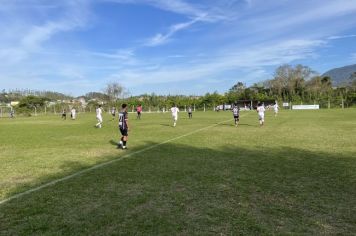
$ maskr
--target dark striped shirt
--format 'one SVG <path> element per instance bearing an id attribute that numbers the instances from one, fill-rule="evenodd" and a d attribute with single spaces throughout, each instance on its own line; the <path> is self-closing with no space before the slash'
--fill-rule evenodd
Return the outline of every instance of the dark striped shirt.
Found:
<path id="1" fill-rule="evenodd" d="M 128 113 L 126 111 L 123 111 L 119 112 L 119 128 L 122 129 L 127 129 L 127 127 Z"/>

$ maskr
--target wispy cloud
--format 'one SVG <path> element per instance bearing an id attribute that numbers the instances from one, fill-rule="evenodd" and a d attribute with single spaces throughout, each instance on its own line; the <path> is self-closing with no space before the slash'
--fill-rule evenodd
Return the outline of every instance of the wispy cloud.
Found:
<path id="1" fill-rule="evenodd" d="M 62 91 L 68 90 L 78 95 L 89 90 L 100 90 L 107 81 L 117 80 L 123 83 L 135 93 L 138 85 L 146 92 L 156 91 L 156 87 L 162 86 L 162 91 L 168 90 L 167 82 L 182 85 L 181 91 L 199 87 L 201 92 L 241 80 L 247 83 L 252 83 L 269 78 L 275 67 L 285 63 L 311 63 L 318 71 L 319 57 L 331 68 L 335 60 L 340 64 L 356 60 L 355 47 L 350 41 L 355 37 L 356 14 L 356 0 L 302 0 L 297 2 L 293 0 L 218 0 L 191 1 L 185 0 L 70 0 L 54 1 L 34 0 L 22 1 L 0 0 L 0 76 L 1 86 L 9 88 L 18 86 L 43 89 L 47 87 Z M 147 13 L 163 15 L 146 25 Z M 349 50 L 338 50 L 343 46 L 336 40 L 349 39 L 344 41 Z M 126 9 L 120 4 L 131 4 Z M 115 13 L 124 11 L 124 15 Z M 159 22 L 156 26 L 152 22 Z"/>
<path id="2" fill-rule="evenodd" d="M 102 0 L 108 2 L 114 2 L 124 4 L 143 4 L 152 6 L 162 10 L 168 11 L 179 14 L 184 15 L 191 18 L 199 18 L 203 21 L 216 21 L 225 17 L 217 11 L 216 8 L 211 7 L 207 4 L 202 5 L 189 3 L 185 1 L 181 0 Z"/>
<path id="3" fill-rule="evenodd" d="M 356 35 L 354 34 L 350 34 L 352 35 L 337 35 L 328 37 L 328 40 L 335 40 L 339 39 L 352 38 L 356 37 Z"/>
<path id="4" fill-rule="evenodd" d="M 230 20 L 232 14 L 229 14 L 230 10 L 227 6 L 223 7 L 219 7 L 216 5 L 211 5 L 207 4 L 203 5 L 188 3 L 184 1 L 180 0 L 103 0 L 107 1 L 125 4 L 131 3 L 132 4 L 145 4 L 150 5 L 159 9 L 172 12 L 183 15 L 189 18 L 189 21 L 180 23 L 174 24 L 170 26 L 167 32 L 163 33 L 157 33 L 152 37 L 145 40 L 142 46 L 147 46 L 152 47 L 162 45 L 170 41 L 173 36 L 180 31 L 186 30 L 197 22 L 214 23 L 219 21 Z M 225 3 L 229 2 L 230 4 L 236 1 L 220 1 Z"/>
<path id="5" fill-rule="evenodd" d="M 3 42 L 0 48 L 0 60 L 15 63 L 27 58 L 29 54 L 38 52 L 41 48 L 42 44 L 49 40 L 55 35 L 59 33 L 73 30 L 85 26 L 87 18 L 88 11 L 86 8 L 87 2 L 83 0 L 79 0 L 77 1 L 64 1 L 63 14 L 56 20 L 49 20 L 43 23 L 39 23 L 19 22 L 20 27 L 12 24 L 13 30 L 9 29 L 6 31 L 8 35 L 16 36 L 16 39 L 10 37 L 7 41 Z M 10 8 L 13 10 L 12 14 L 14 19 L 18 14 L 17 9 Z"/>
<path id="6" fill-rule="evenodd" d="M 175 54 L 173 55 L 169 55 L 166 57 L 171 58 L 184 58 L 187 56 L 179 54 Z"/>
<path id="7" fill-rule="evenodd" d="M 220 54 L 212 56 L 211 59 L 202 60 L 190 65 L 185 63 L 177 65 L 162 65 L 159 70 L 151 71 L 144 71 L 139 68 L 121 71 L 110 76 L 110 79 L 117 79 L 125 81 L 127 86 L 134 86 L 140 84 L 149 84 L 166 83 L 180 81 L 196 80 L 202 78 L 206 79 L 218 76 L 224 71 L 237 70 L 243 70 L 250 71 L 249 78 L 253 76 L 261 78 L 266 75 L 264 70 L 260 69 L 265 66 L 274 66 L 313 56 L 315 48 L 323 46 L 325 42 L 317 40 L 290 40 L 285 42 L 265 44 L 258 45 L 253 48 L 236 50 L 232 48 L 227 48 Z M 230 50 L 230 53 L 225 52 Z"/>
<path id="8" fill-rule="evenodd" d="M 147 40 L 143 45 L 145 46 L 149 46 L 151 47 L 161 45 L 167 43 L 174 34 L 180 31 L 184 30 L 188 28 L 198 21 L 198 19 L 193 19 L 193 20 L 186 22 L 172 25 L 169 29 L 167 33 L 164 34 L 160 33 L 157 34 L 153 37 Z"/>

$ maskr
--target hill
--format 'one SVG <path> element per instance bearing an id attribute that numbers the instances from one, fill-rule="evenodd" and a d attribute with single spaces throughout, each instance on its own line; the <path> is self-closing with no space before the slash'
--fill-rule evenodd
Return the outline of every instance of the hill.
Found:
<path id="1" fill-rule="evenodd" d="M 347 82 L 347 81 L 351 76 L 352 74 L 356 72 L 356 64 L 353 65 L 345 66 L 344 67 L 336 68 L 330 70 L 324 73 L 323 76 L 327 76 L 331 77 L 334 86 L 338 86 L 343 84 Z"/>

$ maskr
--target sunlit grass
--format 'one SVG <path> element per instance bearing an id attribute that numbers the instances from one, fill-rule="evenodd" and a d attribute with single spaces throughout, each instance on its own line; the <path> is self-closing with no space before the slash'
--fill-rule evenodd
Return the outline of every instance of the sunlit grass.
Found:
<path id="1" fill-rule="evenodd" d="M 231 112 L 204 112 L 194 113 L 192 121 L 187 119 L 187 114 L 181 113 L 177 127 L 173 128 L 170 114 L 144 114 L 142 120 L 138 120 L 130 113 L 129 151 L 116 150 L 115 142 L 119 139 L 116 121 L 112 121 L 109 115 L 105 116 L 103 129 L 94 129 L 95 114 L 80 114 L 77 120 L 62 120 L 56 116 L 7 119 L 0 119 L 1 137 L 0 199 L 5 199 L 13 195 L 108 160 L 119 159 L 125 155 L 208 126 L 212 127 L 165 144 L 123 160 L 0 205 L 0 234 L 16 234 L 104 235 L 113 234 L 204 234 L 349 234 L 356 232 L 356 149 L 355 144 L 356 110 L 345 110 L 295 111 L 283 111 L 276 119 L 270 111 L 266 114 L 266 126 L 259 127 L 256 112 L 242 112 L 240 127 L 234 127 Z M 226 123 L 213 126 L 222 121 Z"/>

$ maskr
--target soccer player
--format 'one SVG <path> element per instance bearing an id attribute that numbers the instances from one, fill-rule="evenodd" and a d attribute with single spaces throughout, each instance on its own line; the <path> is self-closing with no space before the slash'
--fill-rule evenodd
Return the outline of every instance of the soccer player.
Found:
<path id="1" fill-rule="evenodd" d="M 264 115 L 265 109 L 262 103 L 259 103 L 257 109 L 257 114 L 258 112 L 260 126 L 263 126 L 264 124 Z"/>
<path id="2" fill-rule="evenodd" d="M 76 111 L 74 107 L 71 109 L 71 116 L 72 120 L 75 120 L 76 118 Z"/>
<path id="3" fill-rule="evenodd" d="M 238 125 L 239 119 L 239 115 L 240 109 L 237 104 L 234 104 L 234 106 L 232 110 L 235 124 L 236 128 Z"/>
<path id="4" fill-rule="evenodd" d="M 192 119 L 192 108 L 190 105 L 188 108 L 188 115 L 189 119 Z"/>
<path id="5" fill-rule="evenodd" d="M 127 104 L 122 104 L 122 109 L 120 113 L 119 111 L 119 129 L 121 133 L 122 136 L 119 142 L 118 147 L 123 149 L 127 149 L 126 144 L 127 144 L 129 127 L 128 126 L 128 117 L 127 108 Z"/>
<path id="6" fill-rule="evenodd" d="M 67 114 L 66 115 L 66 111 L 67 110 L 63 109 L 62 114 L 62 116 L 61 116 L 63 120 L 66 120 Z"/>
<path id="7" fill-rule="evenodd" d="M 277 116 L 279 109 L 278 103 L 276 102 L 273 107 L 274 108 L 274 112 L 275 118 Z"/>
<path id="8" fill-rule="evenodd" d="M 10 118 L 14 118 L 14 110 L 11 106 L 10 114 Z"/>
<path id="9" fill-rule="evenodd" d="M 141 119 L 142 106 L 143 105 L 139 104 L 136 109 L 137 113 L 137 119 Z"/>
<path id="10" fill-rule="evenodd" d="M 102 127 L 103 118 L 102 117 L 102 107 L 103 106 L 99 105 L 96 110 L 96 118 L 98 122 L 95 126 L 95 127 L 100 128 Z"/>
<path id="11" fill-rule="evenodd" d="M 175 127 L 178 119 L 179 108 L 174 104 L 172 108 L 171 107 L 172 117 L 174 122 L 173 126 Z"/>
<path id="12" fill-rule="evenodd" d="M 112 120 L 116 119 L 115 118 L 116 112 L 116 108 L 114 107 L 112 107 L 111 112 L 112 116 Z"/>

